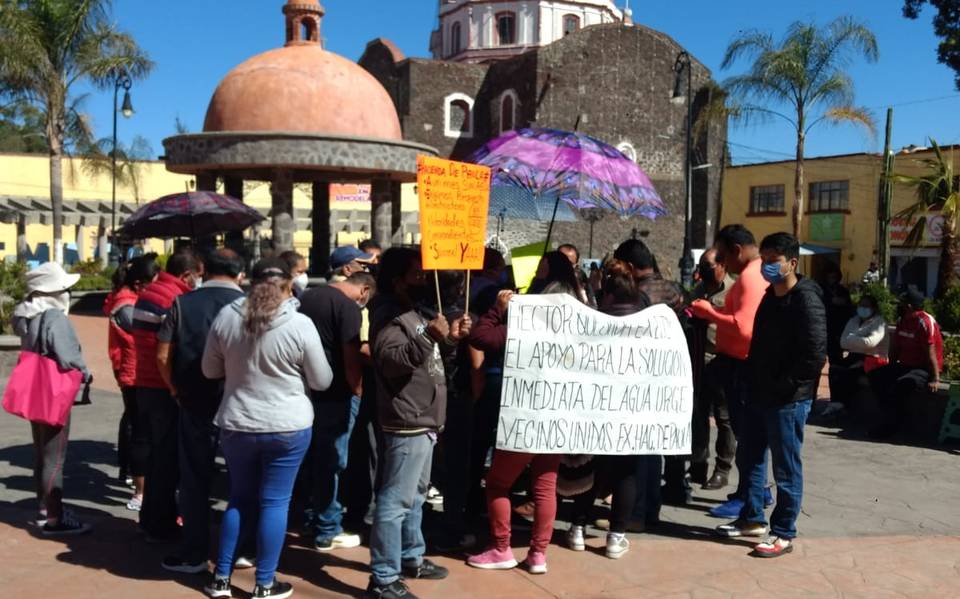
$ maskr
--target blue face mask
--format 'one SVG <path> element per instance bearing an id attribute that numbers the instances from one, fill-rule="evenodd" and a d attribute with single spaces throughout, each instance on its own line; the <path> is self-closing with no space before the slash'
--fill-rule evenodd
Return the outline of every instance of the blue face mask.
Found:
<path id="1" fill-rule="evenodd" d="M 783 281 L 786 277 L 780 270 L 780 262 L 774 262 L 769 264 L 765 263 L 760 270 L 764 280 L 772 285 L 776 285 L 778 283 L 783 283 Z"/>
<path id="2" fill-rule="evenodd" d="M 863 320 L 867 320 L 873 316 L 873 310 L 870 308 L 861 306 L 857 308 L 857 313 L 859 317 Z"/>

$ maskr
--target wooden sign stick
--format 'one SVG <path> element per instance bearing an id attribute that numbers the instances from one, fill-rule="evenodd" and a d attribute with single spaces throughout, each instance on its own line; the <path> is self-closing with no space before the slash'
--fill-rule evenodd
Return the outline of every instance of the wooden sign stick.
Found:
<path id="1" fill-rule="evenodd" d="M 467 269 L 466 272 L 465 298 L 465 316 L 469 316 L 470 304 L 470 294 L 471 270 Z"/>
<path id="2" fill-rule="evenodd" d="M 435 277 L 436 293 L 438 305 L 438 316 L 443 314 L 441 298 L 439 278 L 438 271 L 434 269 Z"/>

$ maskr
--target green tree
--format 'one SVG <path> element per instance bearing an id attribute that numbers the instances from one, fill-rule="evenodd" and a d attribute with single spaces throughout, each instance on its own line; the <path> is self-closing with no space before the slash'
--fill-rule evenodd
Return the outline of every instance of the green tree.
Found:
<path id="1" fill-rule="evenodd" d="M 958 250 L 957 243 L 957 228 L 960 217 L 960 185 L 955 174 L 953 155 L 946 156 L 935 140 L 930 139 L 935 156 L 916 160 L 925 169 L 924 174 L 916 176 L 912 175 L 895 174 L 891 176 L 893 183 L 914 188 L 916 201 L 895 216 L 914 223 L 906 241 L 907 245 L 918 246 L 924 238 L 926 229 L 930 221 L 930 212 L 939 211 L 943 218 L 937 290 L 936 295 L 941 298 L 944 293 L 957 283 Z"/>
<path id="2" fill-rule="evenodd" d="M 128 187 L 133 194 L 137 204 L 141 199 L 140 190 L 143 177 L 144 163 L 150 160 L 154 153 L 151 144 L 143 137 L 138 135 L 134 137 L 129 147 L 119 142 L 116 149 L 117 165 L 116 179 L 118 185 Z M 112 138 L 103 138 L 90 146 L 83 154 L 82 170 L 93 177 L 102 176 L 112 177 L 112 162 L 111 158 L 112 144 Z"/>
<path id="3" fill-rule="evenodd" d="M 956 73 L 955 82 L 956 87 L 960 91 L 960 0 L 904 0 L 903 13 L 907 18 L 917 19 L 921 13 L 925 4 L 929 3 L 937 11 L 933 19 L 934 32 L 940 39 L 938 50 L 938 58 L 940 62 L 948 66 Z"/>
<path id="4" fill-rule="evenodd" d="M 849 17 L 841 17 L 822 28 L 812 23 L 796 22 L 789 27 L 785 36 L 778 44 L 770 33 L 755 31 L 746 31 L 729 44 L 721 68 L 728 69 L 743 57 L 753 60 L 746 74 L 730 77 L 722 84 L 729 96 L 731 116 L 740 120 L 778 118 L 785 120 L 796 133 L 795 199 L 792 209 L 793 234 L 802 240 L 802 220 L 804 212 L 804 146 L 809 132 L 820 123 L 840 124 L 850 123 L 862 126 L 873 134 L 876 125 L 868 110 L 854 105 L 854 85 L 846 70 L 853 56 L 860 55 L 871 63 L 878 59 L 878 46 L 875 36 L 868 28 Z"/>
<path id="5" fill-rule="evenodd" d="M 109 18 L 111 0 L 0 0 L 0 80 L 10 95 L 27 101 L 43 114 L 44 136 L 50 158 L 50 190 L 53 215 L 53 257 L 58 263 L 63 260 L 62 232 L 63 190 L 62 161 L 72 119 L 71 112 L 76 112 L 77 101 L 70 93 L 76 84 L 88 82 L 101 89 L 109 89 L 121 73 L 135 79 L 146 77 L 154 65 L 131 36 L 118 30 Z"/>

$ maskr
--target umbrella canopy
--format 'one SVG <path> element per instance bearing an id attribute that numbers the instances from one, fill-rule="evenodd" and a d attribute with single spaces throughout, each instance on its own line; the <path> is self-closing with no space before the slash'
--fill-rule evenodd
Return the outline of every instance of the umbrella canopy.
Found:
<path id="1" fill-rule="evenodd" d="M 653 219 L 666 214 L 664 204 L 648 177 L 639 166 L 615 148 L 582 133 L 540 128 L 528 128 L 508 132 L 486 144 L 471 155 L 468 161 L 491 167 L 493 172 L 492 186 L 513 186 L 527 191 L 534 197 L 556 197 L 575 209 L 596 208 L 610 211 L 624 218 L 642 216 Z"/>
<path id="2" fill-rule="evenodd" d="M 229 196 L 205 191 L 175 193 L 162 197 L 143 206 L 126 220 L 121 230 L 123 235 L 133 238 L 201 237 L 223 232 L 241 231 L 264 220 L 263 216 L 256 210 Z"/>

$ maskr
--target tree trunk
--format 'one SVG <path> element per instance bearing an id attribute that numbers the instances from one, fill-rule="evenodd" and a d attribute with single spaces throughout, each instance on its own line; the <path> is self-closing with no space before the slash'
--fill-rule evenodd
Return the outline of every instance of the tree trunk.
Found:
<path id="1" fill-rule="evenodd" d="M 957 244 L 956 233 L 954 224 L 951 219 L 945 218 L 943 223 L 941 247 L 940 250 L 940 261 L 938 273 L 938 282 L 936 290 L 936 296 L 940 297 L 956 283 L 957 277 L 958 254 L 960 254 L 960 249 Z"/>
<path id="2" fill-rule="evenodd" d="M 54 114 L 50 114 L 47 134 L 50 151 L 49 171 L 50 175 L 50 194 L 53 217 L 53 235 L 52 260 L 59 264 L 63 264 L 63 244 L 62 240 L 63 210 L 62 154 L 63 153 L 62 140 L 63 127 L 59 123 L 59 117 Z"/>
<path id="3" fill-rule="evenodd" d="M 805 134 L 800 130 L 797 137 L 796 155 L 795 190 L 795 199 L 792 211 L 792 217 L 793 235 L 803 244 L 803 233 L 802 229 L 804 209 L 804 154 Z"/>

